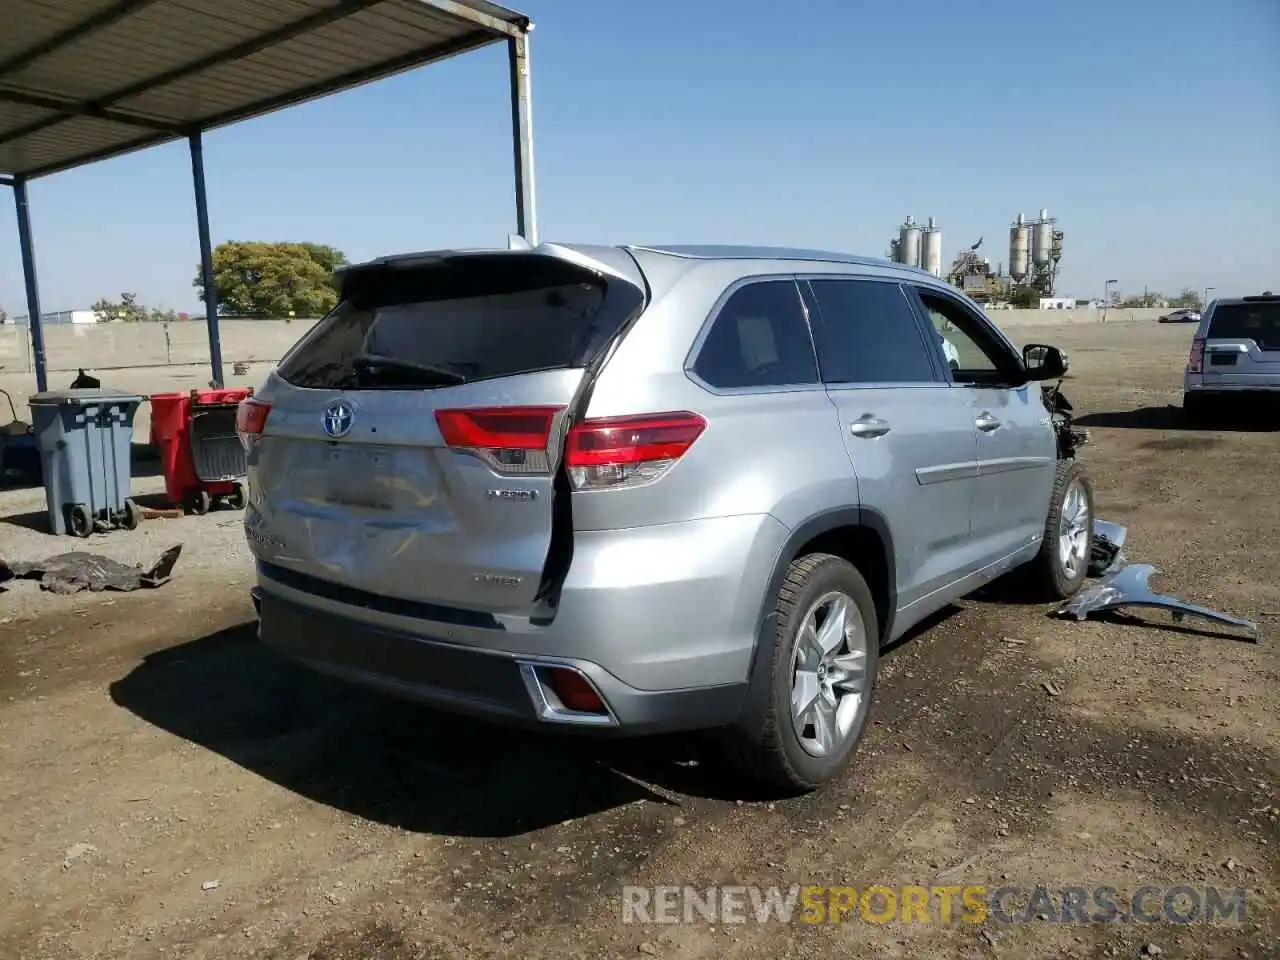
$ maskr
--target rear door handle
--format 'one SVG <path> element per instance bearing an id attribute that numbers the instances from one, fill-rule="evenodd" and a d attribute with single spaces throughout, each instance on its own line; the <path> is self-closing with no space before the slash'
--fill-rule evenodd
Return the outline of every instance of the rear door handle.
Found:
<path id="1" fill-rule="evenodd" d="M 850 424 L 850 431 L 853 436 L 864 438 L 873 438 L 882 436 L 890 432 L 890 424 L 886 421 L 870 414 L 865 414 Z"/>
<path id="2" fill-rule="evenodd" d="M 988 412 L 984 412 L 975 419 L 975 425 L 978 430 L 985 432 L 989 432 L 993 431 L 1001 426 L 1001 421 Z"/>

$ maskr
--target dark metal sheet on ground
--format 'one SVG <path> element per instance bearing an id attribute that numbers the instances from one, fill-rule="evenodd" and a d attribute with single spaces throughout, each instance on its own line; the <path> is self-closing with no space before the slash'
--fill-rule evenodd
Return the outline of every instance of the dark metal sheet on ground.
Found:
<path id="1" fill-rule="evenodd" d="M 155 564 L 147 568 L 122 563 L 99 555 L 80 551 L 61 554 L 39 561 L 16 562 L 9 565 L 0 560 L 0 583 L 13 579 L 39 579 L 42 590 L 62 594 L 69 594 L 87 590 L 92 592 L 109 591 L 125 592 L 160 587 L 169 580 L 182 550 L 182 545 L 178 544 L 166 550 Z"/>

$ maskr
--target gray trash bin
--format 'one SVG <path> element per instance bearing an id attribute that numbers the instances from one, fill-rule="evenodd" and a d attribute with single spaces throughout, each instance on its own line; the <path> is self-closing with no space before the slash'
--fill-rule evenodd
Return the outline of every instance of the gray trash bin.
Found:
<path id="1" fill-rule="evenodd" d="M 139 510 L 130 498 L 133 421 L 143 397 L 104 389 L 69 389 L 39 393 L 29 398 L 33 428 L 40 451 L 50 527 L 54 534 L 87 537 L 98 526 L 136 528 L 141 517 Z"/>

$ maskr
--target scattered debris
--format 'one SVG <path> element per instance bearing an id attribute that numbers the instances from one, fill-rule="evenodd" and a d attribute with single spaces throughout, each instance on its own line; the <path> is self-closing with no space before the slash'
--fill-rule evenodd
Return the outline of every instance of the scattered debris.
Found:
<path id="1" fill-rule="evenodd" d="M 1101 520 L 1095 520 L 1088 575 L 1092 577 L 1101 577 L 1126 565 L 1127 561 L 1122 548 L 1127 538 L 1127 528 L 1121 525 Z"/>
<path id="2" fill-rule="evenodd" d="M 127 565 L 105 557 L 84 552 L 73 552 L 62 554 L 40 561 L 6 564 L 0 560 L 0 583 L 13 579 L 38 579 L 43 590 L 60 594 L 71 594 L 87 589 L 92 592 L 109 591 L 129 592 L 143 588 L 156 588 L 168 582 L 182 550 L 182 545 L 178 544 L 165 551 L 156 563 L 149 568 Z"/>
<path id="3" fill-rule="evenodd" d="M 83 368 L 78 368 L 78 375 L 70 385 L 70 389 L 101 389 L 101 383 L 99 379 L 87 374 Z"/>
<path id="4" fill-rule="evenodd" d="M 1042 683 L 1042 686 L 1050 695 L 1055 697 L 1060 696 L 1063 692 L 1063 690 L 1055 681 L 1047 680 Z"/>
<path id="5" fill-rule="evenodd" d="M 216 889 L 220 886 L 220 881 L 216 879 L 203 882 L 201 886 L 202 891 L 210 891 Z"/>
<path id="6" fill-rule="evenodd" d="M 1220 624 L 1245 628 L 1256 643 L 1259 629 L 1254 622 L 1215 611 L 1168 596 L 1157 594 L 1150 589 L 1148 581 L 1157 568 L 1148 564 L 1134 564 L 1114 570 L 1098 582 L 1086 588 L 1059 608 L 1058 615 L 1074 617 L 1077 621 L 1084 620 L 1089 614 L 1111 611 L 1123 607 L 1163 608 L 1171 611 L 1175 622 L 1179 622 L 1187 615 L 1197 616 Z"/>
<path id="7" fill-rule="evenodd" d="M 1142 953 L 1146 956 L 1160 956 L 1163 954 L 1163 950 L 1156 943 L 1147 943 L 1143 948 Z"/>
<path id="8" fill-rule="evenodd" d="M 144 506 L 139 504 L 138 509 L 142 520 L 161 519 L 181 519 L 185 514 L 183 507 L 157 508 Z"/>
<path id="9" fill-rule="evenodd" d="M 77 863 L 98 852 L 98 848 L 93 845 L 88 843 L 80 842 L 71 846 L 65 851 L 63 865 L 63 869 L 68 869 Z"/>

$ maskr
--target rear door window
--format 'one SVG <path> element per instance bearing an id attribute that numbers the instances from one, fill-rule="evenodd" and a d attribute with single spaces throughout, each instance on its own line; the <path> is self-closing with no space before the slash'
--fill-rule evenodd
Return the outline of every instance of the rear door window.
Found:
<path id="1" fill-rule="evenodd" d="M 548 256 L 503 254 L 450 257 L 428 263 L 381 266 L 359 270 L 345 280 L 340 303 L 282 362 L 278 374 L 294 386 L 322 389 L 398 389 L 446 386 L 548 370 L 587 366 L 643 303 L 643 293 L 626 281 L 611 281 L 574 265 Z"/>
<path id="2" fill-rule="evenodd" d="M 1220 304 L 1213 309 L 1208 336 L 1212 339 L 1252 339 L 1262 350 L 1280 350 L 1280 300 L 1275 301 Z"/>
<path id="3" fill-rule="evenodd" d="M 813 346 L 798 289 L 793 280 L 770 280 L 753 281 L 733 291 L 718 312 L 694 362 L 693 372 L 708 385 L 722 389 L 757 388 L 817 384 L 819 380 Z"/>
<path id="4" fill-rule="evenodd" d="M 834 278 L 809 280 L 809 285 L 817 303 L 819 316 L 813 328 L 824 382 L 835 384 L 932 383 L 939 379 L 916 317 L 901 286 L 894 282 L 871 280 Z"/>

